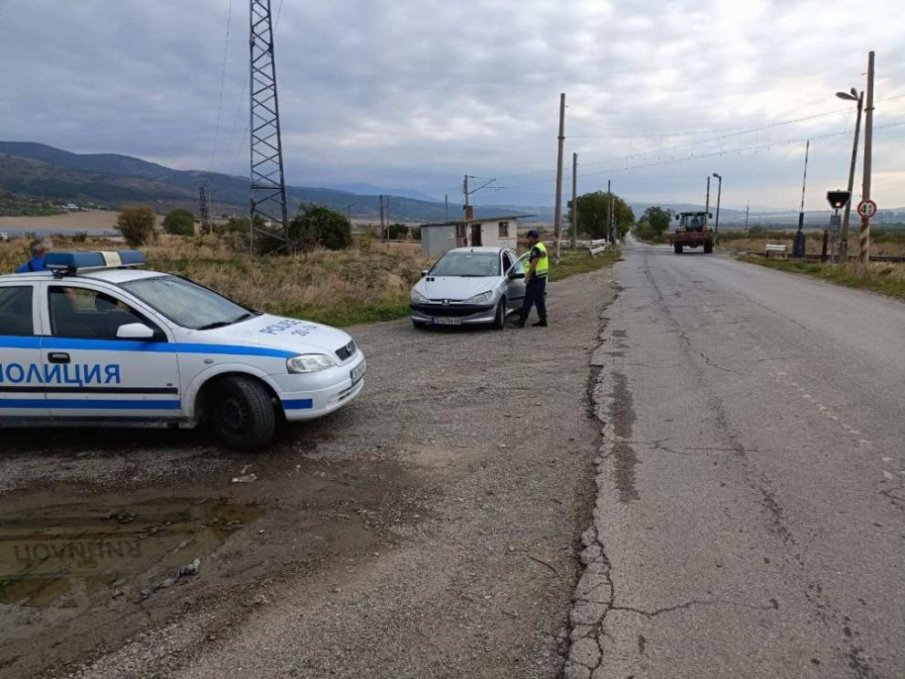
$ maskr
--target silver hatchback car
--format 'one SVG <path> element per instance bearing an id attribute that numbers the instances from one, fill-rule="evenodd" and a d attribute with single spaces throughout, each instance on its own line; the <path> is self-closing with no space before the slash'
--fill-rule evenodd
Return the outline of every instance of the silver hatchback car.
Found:
<path id="1" fill-rule="evenodd" d="M 525 274 L 523 262 L 512 249 L 497 247 L 466 247 L 451 250 L 442 256 L 431 269 L 423 272 L 421 280 L 416 283 L 411 292 L 411 319 L 415 328 L 442 325 L 489 324 L 498 330 L 504 327 L 507 315 L 520 310 L 525 294 Z"/>

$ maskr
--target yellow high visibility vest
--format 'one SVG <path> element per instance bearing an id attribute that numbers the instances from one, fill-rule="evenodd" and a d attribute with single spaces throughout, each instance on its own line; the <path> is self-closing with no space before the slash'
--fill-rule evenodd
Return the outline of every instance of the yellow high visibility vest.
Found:
<path id="1" fill-rule="evenodd" d="M 535 271 L 536 276 L 547 276 L 549 271 L 549 257 L 547 249 L 544 243 L 539 240 L 534 246 L 542 252 L 543 256 L 537 260 Z M 530 261 L 530 254 L 529 256 L 529 263 Z"/>

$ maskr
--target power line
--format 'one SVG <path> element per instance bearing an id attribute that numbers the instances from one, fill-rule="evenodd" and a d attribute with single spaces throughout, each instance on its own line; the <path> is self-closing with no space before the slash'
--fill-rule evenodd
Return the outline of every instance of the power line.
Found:
<path id="1" fill-rule="evenodd" d="M 714 132 L 727 132 L 715 137 L 642 151 L 623 156 L 583 163 L 584 167 L 611 163 L 623 160 L 632 160 L 641 156 L 651 155 L 686 148 L 706 145 L 734 137 L 758 133 L 765 130 L 850 112 L 850 107 L 846 108 L 759 125 L 746 128 L 725 128 L 710 131 Z M 689 136 L 693 136 L 700 133 L 694 132 L 685 133 L 675 132 L 660 134 L 634 135 L 571 136 L 570 139 L 599 138 L 631 139 L 636 138 L 655 138 Z M 556 170 L 548 169 L 503 176 L 501 180 L 515 179 L 532 176 L 549 175 L 553 174 Z M 894 100 L 905 97 L 904 93 L 876 100 L 877 102 Z M 528 185 L 536 185 L 544 182 L 536 182 Z M 701 131 L 700 135 L 710 132 Z"/>
<path id="2" fill-rule="evenodd" d="M 726 155 L 732 155 L 752 151 L 766 150 L 776 147 L 805 143 L 805 137 L 771 142 L 733 149 L 723 150 L 699 154 L 691 154 L 687 156 L 625 166 L 620 168 L 610 168 L 595 172 L 583 172 L 583 177 L 619 172 L 678 163 Z M 807 138 L 811 140 L 829 138 L 850 134 L 848 130 L 845 131 L 820 135 L 812 135 Z M 508 190 L 546 184 L 546 181 L 538 181 L 503 187 Z M 905 126 L 905 121 L 881 126 L 875 126 L 875 130 L 895 128 Z"/>
<path id="3" fill-rule="evenodd" d="M 223 58 L 220 77 L 220 82 L 217 113 L 215 129 L 208 168 L 210 173 L 213 169 L 213 164 L 218 142 L 224 91 L 225 80 L 231 31 L 232 0 L 229 0 L 227 21 L 226 28 L 226 35 L 224 43 Z"/>

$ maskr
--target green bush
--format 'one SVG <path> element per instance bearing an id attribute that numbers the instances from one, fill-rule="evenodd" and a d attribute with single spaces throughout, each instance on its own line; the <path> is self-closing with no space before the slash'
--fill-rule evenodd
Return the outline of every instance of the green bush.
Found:
<path id="1" fill-rule="evenodd" d="M 656 243 L 660 243 L 664 241 L 663 234 L 657 232 L 655 228 L 648 221 L 643 221 L 636 226 L 634 230 L 636 237 L 643 241 Z"/>
<path id="2" fill-rule="evenodd" d="M 345 215 L 322 206 L 312 205 L 305 205 L 289 225 L 289 242 L 291 251 L 309 251 L 317 247 L 322 247 L 332 250 L 340 250 L 349 248 L 352 244 L 351 224 Z"/>
<path id="3" fill-rule="evenodd" d="M 388 228 L 388 238 L 392 240 L 406 240 L 409 234 L 409 229 L 406 225 L 399 223 L 393 223 Z"/>
<path id="4" fill-rule="evenodd" d="M 122 208 L 117 221 L 117 227 L 129 246 L 136 247 L 147 243 L 156 239 L 155 222 L 156 215 L 152 207 L 140 205 L 127 205 Z"/>
<path id="5" fill-rule="evenodd" d="M 172 235 L 185 236 L 189 237 L 194 236 L 194 216 L 192 212 L 182 209 L 176 209 L 169 212 L 163 221 L 163 227 L 165 232 Z"/>

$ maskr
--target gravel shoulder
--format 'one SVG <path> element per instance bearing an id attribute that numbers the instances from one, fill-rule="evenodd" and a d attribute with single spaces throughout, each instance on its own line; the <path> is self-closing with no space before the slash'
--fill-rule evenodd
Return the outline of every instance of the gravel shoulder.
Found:
<path id="1" fill-rule="evenodd" d="M 568 650 L 569 611 L 578 576 L 579 534 L 588 525 L 596 491 L 593 481 L 600 427 L 588 408 L 589 358 L 597 345 L 601 314 L 616 294 L 610 271 L 599 271 L 549 286 L 550 328 L 416 332 L 406 321 L 351 329 L 369 359 L 368 385 L 357 402 L 327 418 L 289 429 L 271 449 L 253 457 L 220 451 L 201 434 L 154 432 L 51 432 L 36 445 L 33 433 L 3 432 L 0 514 L 3 577 L 17 579 L 0 600 L 0 676 L 141 677 L 558 677 Z M 200 559 L 198 573 L 173 578 L 178 568 Z"/>

